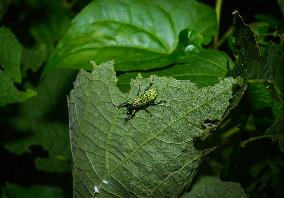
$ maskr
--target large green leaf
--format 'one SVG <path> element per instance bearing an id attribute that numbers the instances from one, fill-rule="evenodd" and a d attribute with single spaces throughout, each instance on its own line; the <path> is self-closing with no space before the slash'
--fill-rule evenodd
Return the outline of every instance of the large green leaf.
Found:
<path id="1" fill-rule="evenodd" d="M 20 91 L 15 87 L 14 82 L 20 83 L 22 79 L 21 74 L 20 66 L 22 50 L 22 47 L 13 34 L 9 29 L 2 27 L 0 29 L 0 44 L 1 42 L 0 49 L 0 107 L 9 104 L 14 103 L 21 102 L 31 97 L 36 95 L 36 92 L 30 89 L 24 91 Z"/>
<path id="2" fill-rule="evenodd" d="M 94 59 L 101 62 L 112 59 L 116 60 L 116 70 L 125 71 L 141 69 L 146 70 L 146 69 L 162 67 L 173 62 L 173 58 L 171 56 L 178 44 L 180 32 L 186 28 L 195 35 L 200 35 L 203 44 L 208 44 L 212 36 L 217 33 L 216 17 L 213 9 L 194 0 L 182 0 L 177 2 L 169 0 L 108 0 L 104 1 L 94 0 L 78 14 L 73 21 L 71 27 L 65 36 L 59 43 L 45 70 L 46 72 L 56 67 L 66 67 L 78 69 L 82 68 L 89 69 L 93 69 L 88 65 L 89 60 Z M 198 38 L 195 45 L 200 44 L 200 38 Z"/>
<path id="3" fill-rule="evenodd" d="M 228 56 L 224 53 L 216 50 L 204 50 L 198 53 L 190 53 L 176 63 L 168 67 L 157 70 L 145 72 L 141 73 L 144 77 L 152 75 L 164 76 L 173 77 L 180 80 L 189 80 L 193 82 L 202 87 L 205 86 L 213 85 L 219 82 L 219 78 L 223 78 L 226 77 L 228 67 L 232 68 L 234 66 L 233 62 L 229 60 Z M 129 72 L 119 76 L 118 86 L 123 90 L 127 90 L 129 86 L 130 79 L 137 76 L 138 72 Z"/>
<path id="4" fill-rule="evenodd" d="M 207 136 L 211 128 L 209 122 L 220 120 L 227 108 L 232 95 L 232 87 L 237 81 L 228 77 L 212 87 L 199 88 L 189 81 L 180 81 L 170 78 L 152 76 L 146 79 L 140 76 L 135 80 L 131 82 L 131 91 L 124 95 L 116 86 L 117 80 L 112 61 L 99 66 L 95 65 L 92 73 L 81 70 L 74 84 L 74 89 L 70 92 L 69 105 L 70 133 L 71 137 L 71 147 L 74 164 L 73 174 L 74 178 L 74 197 L 91 197 L 95 195 L 104 197 L 111 196 L 125 197 L 129 196 L 160 197 L 166 196 L 177 197 L 191 182 L 203 157 L 213 149 L 199 150 L 194 146 L 194 138 Z M 153 82 L 152 88 L 159 93 L 156 102 L 163 100 L 167 103 L 149 107 L 150 115 L 143 111 L 137 112 L 134 118 L 125 123 L 126 111 L 123 109 L 116 109 L 114 106 L 137 97 L 139 87 L 143 90 Z"/>
<path id="5" fill-rule="evenodd" d="M 206 176 L 202 178 L 195 184 L 190 192 L 182 196 L 182 198 L 222 198 L 246 198 L 247 196 L 244 191 L 240 184 L 239 184 L 235 182 L 224 182 L 219 179 L 219 178 L 208 176 Z"/>

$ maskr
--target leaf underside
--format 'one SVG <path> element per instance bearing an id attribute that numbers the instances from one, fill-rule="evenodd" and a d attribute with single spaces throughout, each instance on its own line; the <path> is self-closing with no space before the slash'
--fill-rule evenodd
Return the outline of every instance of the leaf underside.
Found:
<path id="1" fill-rule="evenodd" d="M 125 95 L 116 87 L 117 79 L 113 67 L 113 62 L 108 62 L 98 66 L 93 61 L 94 69 L 92 73 L 81 70 L 78 75 L 68 101 L 72 156 L 74 163 L 73 178 L 74 197 L 111 196 L 125 197 L 140 196 L 154 197 L 159 196 L 167 196 L 176 197 L 191 183 L 198 166 L 204 155 L 213 150 L 197 150 L 194 145 L 194 138 L 208 135 L 209 129 L 202 124 L 209 120 L 217 120 L 221 118 L 229 104 L 229 100 L 232 96 L 232 87 L 236 80 L 229 78 L 223 80 L 214 86 L 199 89 L 189 81 L 178 81 L 172 78 L 152 76 L 144 80 L 141 76 L 131 82 L 131 91 Z M 136 113 L 134 118 L 124 124 L 126 109 L 117 109 L 113 106 L 137 98 L 138 86 L 143 90 L 150 85 L 148 83 L 153 83 L 152 89 L 156 90 L 158 94 L 156 101 L 166 100 L 163 104 L 149 107 L 150 115 L 143 110 Z"/>

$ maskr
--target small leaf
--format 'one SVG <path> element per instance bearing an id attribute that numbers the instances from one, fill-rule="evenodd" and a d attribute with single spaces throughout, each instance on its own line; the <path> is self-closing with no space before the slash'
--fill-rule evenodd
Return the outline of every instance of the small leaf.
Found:
<path id="1" fill-rule="evenodd" d="M 14 103 L 23 102 L 23 101 L 36 95 L 36 93 L 34 90 L 28 89 L 25 91 L 20 91 L 15 87 L 13 82 L 11 78 L 4 72 L 0 69 L 0 107 L 5 106 L 5 105 Z"/>
<path id="2" fill-rule="evenodd" d="M 15 103 L 22 102 L 27 99 L 36 95 L 36 92 L 28 88 L 26 91 L 20 91 L 15 87 L 14 82 L 20 83 L 22 79 L 21 74 L 20 66 L 22 50 L 22 47 L 13 34 L 9 29 L 2 27 L 0 29 L 0 44 L 1 42 L 0 49 L 0 107 L 10 104 Z"/>
<path id="3" fill-rule="evenodd" d="M 260 58 L 259 50 L 254 34 L 251 30 L 249 26 L 245 24 L 241 16 L 240 16 L 238 11 L 234 11 L 233 14 L 233 21 L 234 31 L 233 36 L 234 36 L 236 40 L 235 41 L 236 45 L 238 48 L 238 57 L 236 62 L 236 66 L 233 71 L 233 75 L 234 77 L 239 76 L 246 80 L 252 79 L 256 77 L 258 69 L 257 65 L 258 65 Z"/>
<path id="4" fill-rule="evenodd" d="M 268 47 L 266 49 L 260 63 L 259 63 L 258 67 L 260 68 L 258 74 L 258 79 L 261 79 L 269 81 L 267 82 L 272 82 L 277 90 L 279 96 L 284 93 L 284 74 L 283 76 L 284 70 L 284 43 L 282 44 L 278 44 L 270 43 Z"/>
<path id="5" fill-rule="evenodd" d="M 193 187 L 191 191 L 182 196 L 182 198 L 221 198 L 219 197 L 226 198 L 246 198 L 247 196 L 244 191 L 240 184 L 235 182 L 224 182 L 222 181 L 218 178 L 210 176 L 205 176 L 200 179 Z"/>
<path id="6" fill-rule="evenodd" d="M 0 64 L 2 68 L 3 68 L 6 74 L 7 75 L 13 79 L 17 83 L 21 82 L 21 73 L 20 66 L 21 58 L 22 48 L 16 37 L 14 35 L 9 29 L 2 27 L 0 29 L 0 44 L 1 42 L 0 49 Z"/>
<path id="7" fill-rule="evenodd" d="M 4 198 L 63 198 L 67 197 L 63 190 L 57 187 L 54 187 L 42 185 L 36 185 L 29 187 L 26 188 L 18 186 L 18 185 L 10 183 L 5 183 L 7 184 L 3 187 L 2 196 Z"/>
<path id="8" fill-rule="evenodd" d="M 268 88 L 262 83 L 250 83 L 247 90 L 249 101 L 251 107 L 254 112 L 261 110 L 265 108 L 272 108 L 273 104 L 274 101 L 270 92 Z"/>
<path id="9" fill-rule="evenodd" d="M 70 172 L 71 170 L 71 164 L 69 152 L 61 153 L 61 155 L 54 155 L 54 153 L 50 153 L 52 154 L 47 158 L 36 158 L 35 163 L 36 166 L 38 170 L 40 170 L 50 172 Z M 56 139 L 51 140 L 57 142 L 57 144 L 61 144 L 60 138 L 60 140 Z M 62 144 L 68 148 L 69 148 L 69 145 L 65 143 L 66 144 Z"/>
<path id="10" fill-rule="evenodd" d="M 46 45 L 42 44 L 39 45 L 31 49 L 23 49 L 22 59 L 23 65 L 23 69 L 24 73 L 27 72 L 28 69 L 30 69 L 34 72 L 36 72 L 44 62 L 45 61 L 47 56 L 47 52 Z"/>
<path id="11" fill-rule="evenodd" d="M 98 66 L 94 64 L 94 69 L 91 74 L 83 70 L 80 71 L 74 84 L 74 89 L 70 92 L 69 105 L 70 132 L 71 138 L 71 147 L 74 164 L 74 192 L 74 197 L 90 197 L 96 195 L 125 197 L 129 196 L 152 197 L 161 197 L 165 196 L 176 197 L 191 183 L 199 165 L 205 155 L 213 149 L 199 150 L 194 146 L 194 138 L 203 137 L 209 134 L 210 129 L 204 126 L 205 121 L 221 119 L 227 108 L 232 95 L 232 87 L 237 81 L 231 78 L 226 78 L 214 86 L 210 87 L 199 88 L 189 81 L 179 81 L 171 78 L 152 76 L 146 79 L 139 76 L 131 84 L 130 93 L 124 94 L 116 87 L 117 79 L 114 70 L 113 62 L 108 62 Z M 153 82 L 152 88 L 159 94 L 155 102 L 166 101 L 166 103 L 148 107 L 150 114 L 143 111 L 138 111 L 134 118 L 125 123 L 126 111 L 122 109 L 117 109 L 113 106 L 136 98 L 139 87 L 143 90 Z"/>
<path id="12" fill-rule="evenodd" d="M 65 67 L 77 69 L 84 68 L 89 70 L 93 69 L 89 66 L 89 60 L 95 58 L 98 63 L 113 59 L 116 61 L 116 70 L 122 71 L 139 70 L 145 70 L 155 68 L 160 68 L 173 62 L 171 55 L 177 47 L 179 35 L 182 30 L 187 29 L 194 32 L 202 37 L 203 44 L 208 44 L 212 36 L 217 33 L 217 26 L 215 14 L 213 9 L 194 0 L 182 0 L 177 2 L 168 0 L 148 0 L 144 1 L 138 0 L 109 0 L 103 1 L 94 0 L 87 6 L 75 17 L 69 30 L 64 37 L 59 43 L 55 51 L 49 61 L 44 73 L 57 67 Z M 195 44 L 195 39 L 192 38 L 191 42 Z M 196 45 L 200 43 L 200 37 Z"/>

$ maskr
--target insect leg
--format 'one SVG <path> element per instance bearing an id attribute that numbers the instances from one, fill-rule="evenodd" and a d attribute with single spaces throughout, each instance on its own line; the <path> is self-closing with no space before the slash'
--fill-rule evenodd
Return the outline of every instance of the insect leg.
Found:
<path id="1" fill-rule="evenodd" d="M 127 117 L 124 119 L 124 124 L 128 121 L 132 119 L 135 115 L 136 111 L 134 109 L 131 114 Z"/>
<path id="2" fill-rule="evenodd" d="M 147 88 L 144 90 L 146 91 L 150 89 L 150 87 L 154 84 L 151 82 Z"/>
<path id="3" fill-rule="evenodd" d="M 148 87 L 144 90 L 144 92 L 148 90 L 149 90 L 149 89 L 153 84 L 154 83 L 150 83 Z M 138 88 L 138 92 L 137 96 L 141 95 L 140 94 L 141 88 L 140 84 Z"/>
<path id="4" fill-rule="evenodd" d="M 147 108 L 144 109 L 146 113 L 147 112 L 152 118 L 152 115 Z"/>
<path id="5" fill-rule="evenodd" d="M 128 107 L 129 105 L 130 104 L 126 102 L 124 103 L 123 103 L 119 105 L 115 105 L 113 104 L 114 107 L 119 108 Z"/>
<path id="6" fill-rule="evenodd" d="M 140 89 L 141 91 L 140 86 L 140 85 L 139 83 L 137 96 L 141 95 L 140 94 Z"/>
<path id="7" fill-rule="evenodd" d="M 160 101 L 156 103 L 152 103 L 150 104 L 154 106 L 157 105 L 164 103 L 168 103 L 165 101 Z"/>

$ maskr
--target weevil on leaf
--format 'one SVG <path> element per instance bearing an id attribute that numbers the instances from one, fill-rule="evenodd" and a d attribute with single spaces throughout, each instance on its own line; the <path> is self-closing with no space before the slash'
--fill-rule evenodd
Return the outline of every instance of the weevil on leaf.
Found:
<path id="1" fill-rule="evenodd" d="M 149 110 L 147 109 L 149 106 L 153 106 L 158 105 L 162 103 L 166 103 L 166 101 L 160 101 L 156 103 L 155 102 L 156 96 L 157 98 L 157 92 L 154 90 L 149 88 L 153 85 L 153 83 L 149 83 L 151 84 L 146 88 L 144 92 L 140 94 L 140 85 L 139 87 L 137 96 L 139 96 L 131 102 L 125 102 L 119 105 L 113 105 L 117 108 L 126 108 L 127 110 L 127 116 L 124 120 L 125 123 L 133 118 L 138 111 L 143 110 L 150 114 Z"/>

